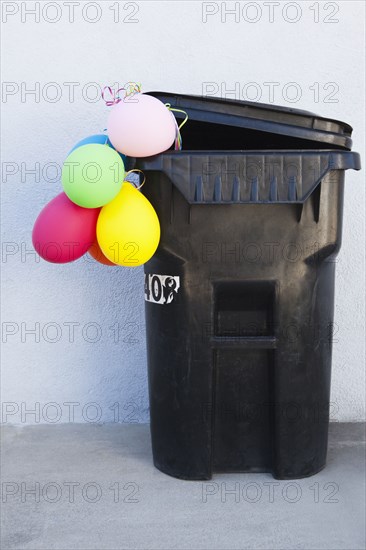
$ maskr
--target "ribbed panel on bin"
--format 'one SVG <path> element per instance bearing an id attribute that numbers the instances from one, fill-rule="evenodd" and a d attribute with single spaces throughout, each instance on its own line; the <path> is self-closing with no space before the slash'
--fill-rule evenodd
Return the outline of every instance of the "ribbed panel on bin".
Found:
<path id="1" fill-rule="evenodd" d="M 359 157 L 353 153 L 340 151 L 318 152 L 275 152 L 264 154 L 257 152 L 213 152 L 209 154 L 201 152 L 168 152 L 163 155 L 140 161 L 139 166 L 144 170 L 157 170 L 164 173 L 190 204 L 245 203 L 303 203 L 331 170 L 354 168 L 359 169 Z"/>

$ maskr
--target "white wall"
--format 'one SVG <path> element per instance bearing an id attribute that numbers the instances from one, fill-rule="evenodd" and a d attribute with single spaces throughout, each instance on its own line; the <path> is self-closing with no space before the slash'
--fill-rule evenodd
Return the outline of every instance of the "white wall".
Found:
<path id="1" fill-rule="evenodd" d="M 142 83 L 143 90 L 166 90 L 201 95 L 203 83 L 216 82 L 219 96 L 236 87 L 238 98 L 253 99 L 256 88 L 262 91 L 261 101 L 302 108 L 346 121 L 354 127 L 354 150 L 364 151 L 364 3 L 360 1 L 273 3 L 274 21 L 269 23 L 270 7 L 261 2 L 240 2 L 241 18 L 220 13 L 221 1 L 203 8 L 201 1 L 120 3 L 119 22 L 114 22 L 116 2 L 81 2 L 75 7 L 74 22 L 69 22 L 69 9 L 66 2 L 50 2 L 44 13 L 45 2 L 40 2 L 40 22 L 27 12 L 36 2 L 3 2 L 3 79 L 6 93 L 3 97 L 2 178 L 3 299 L 2 308 L 3 337 L 2 396 L 9 413 L 2 420 L 16 423 L 49 422 L 56 413 L 56 421 L 68 421 L 71 406 L 63 403 L 76 401 L 74 419 L 82 422 L 96 415 L 96 408 L 86 405 L 94 401 L 100 408 L 101 421 L 113 421 L 119 407 L 119 421 L 148 421 L 148 410 L 144 326 L 142 269 L 108 268 L 82 259 L 72 264 L 57 266 L 36 260 L 31 251 L 31 232 L 33 223 L 41 208 L 61 190 L 60 181 L 51 182 L 54 172 L 45 170 L 47 163 L 62 163 L 71 147 L 80 139 L 105 128 L 107 109 L 102 101 L 92 102 L 95 86 L 135 80 Z M 364 173 L 349 171 L 346 176 L 343 246 L 338 258 L 335 320 L 338 330 L 334 347 L 332 393 L 334 420 L 359 421 L 364 419 L 364 304 L 363 299 Z M 21 408 L 33 409 L 37 402 L 41 409 L 39 417 L 20 414 Z M 55 102 L 50 101 L 56 90 L 46 85 L 55 82 L 61 97 Z M 34 168 L 38 162 L 42 173 L 39 179 L 26 171 Z M 39 322 L 40 338 L 25 332 Z M 75 97 L 69 100 L 70 82 L 77 83 Z M 296 83 L 300 101 L 291 102 L 295 88 L 287 84 Z M 97 343 L 90 342 L 95 336 L 95 322 L 102 335 Z M 76 323 L 74 341 L 69 336 L 69 323 Z M 23 92 L 40 87 L 39 98 Z M 276 83 L 274 97 L 269 98 L 269 82 Z M 203 23 L 202 11 L 216 12 Z M 135 10 L 135 23 L 124 21 Z M 118 342 L 113 341 L 117 325 L 120 333 Z M 57 403 L 60 408 L 44 407 L 49 402 Z M 55 335 L 57 326 L 60 340 L 51 344 Z M 95 24 L 89 21 L 97 15 L 101 17 Z M 227 9 L 235 7 L 235 3 L 227 2 Z M 319 6 L 319 23 L 314 21 Z M 324 22 L 325 16 L 338 22 Z M 318 85 L 319 98 L 313 94 Z"/>

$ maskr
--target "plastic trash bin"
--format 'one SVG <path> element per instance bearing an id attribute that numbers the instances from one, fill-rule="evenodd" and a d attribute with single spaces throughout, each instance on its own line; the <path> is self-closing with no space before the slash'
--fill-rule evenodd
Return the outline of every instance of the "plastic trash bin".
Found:
<path id="1" fill-rule="evenodd" d="M 352 127 L 342 122 L 322 118 L 310 112 L 254 103 L 153 92 L 154 96 L 188 113 L 189 119 L 183 131 L 183 149 L 139 160 L 138 165 L 148 176 L 149 184 L 142 189 L 156 210 L 161 222 L 161 241 L 156 254 L 145 266 L 146 325 L 152 446 L 155 467 L 170 475 L 184 479 L 210 479 L 214 472 L 271 472 L 278 479 L 301 478 L 315 474 L 324 467 L 326 460 L 331 374 L 335 260 L 341 244 L 344 174 L 347 169 L 360 169 L 360 155 L 350 151 Z"/>

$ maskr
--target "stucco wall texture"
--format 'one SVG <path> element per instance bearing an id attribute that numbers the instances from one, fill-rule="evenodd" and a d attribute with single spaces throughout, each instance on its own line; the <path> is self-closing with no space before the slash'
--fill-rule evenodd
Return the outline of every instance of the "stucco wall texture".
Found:
<path id="1" fill-rule="evenodd" d="M 15 424 L 77 422 L 145 422 L 149 421 L 144 316 L 143 268 L 107 268 L 86 257 L 61 267 L 37 259 L 32 249 L 31 232 L 36 217 L 45 204 L 61 191 L 59 168 L 73 145 L 84 137 L 104 130 L 108 109 L 100 98 L 100 87 L 130 81 L 141 82 L 143 90 L 164 90 L 190 94 L 210 93 L 219 96 L 259 101 L 304 109 L 348 122 L 354 129 L 354 151 L 364 151 L 364 2 L 155 2 L 77 2 L 72 10 L 68 2 L 37 3 L 33 2 L 2 2 L 3 46 L 2 138 L 2 376 L 3 422 Z M 364 172 L 346 172 L 343 242 L 337 261 L 331 419 L 335 421 L 360 421 L 365 419 L 364 378 Z"/>

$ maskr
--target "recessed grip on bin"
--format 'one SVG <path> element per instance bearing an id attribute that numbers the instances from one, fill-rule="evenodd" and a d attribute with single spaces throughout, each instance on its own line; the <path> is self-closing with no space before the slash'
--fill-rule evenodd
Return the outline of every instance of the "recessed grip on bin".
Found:
<path id="1" fill-rule="evenodd" d="M 312 151 L 276 152 L 268 151 L 264 154 L 256 151 L 234 151 L 218 152 L 189 151 L 173 152 L 169 151 L 165 154 L 140 160 L 139 167 L 146 172 L 153 171 L 163 172 L 186 199 L 189 204 L 295 203 L 303 203 L 311 194 L 331 170 L 361 169 L 359 153 L 344 151 L 328 151 L 316 152 Z"/>

